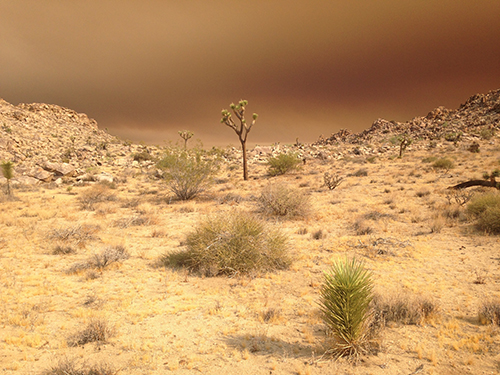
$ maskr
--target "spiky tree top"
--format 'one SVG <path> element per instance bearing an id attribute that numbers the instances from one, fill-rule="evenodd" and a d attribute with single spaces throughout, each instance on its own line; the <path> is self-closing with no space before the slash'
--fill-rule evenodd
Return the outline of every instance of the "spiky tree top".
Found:
<path id="1" fill-rule="evenodd" d="M 239 126 L 235 123 L 230 112 L 224 108 L 222 111 L 222 117 L 221 122 L 233 129 L 238 135 L 242 143 L 246 142 L 247 136 L 250 131 L 252 127 L 255 123 L 258 116 L 255 112 L 252 116 L 253 120 L 250 125 L 246 121 L 245 116 L 245 108 L 248 103 L 248 100 L 240 100 L 238 104 L 231 103 L 230 107 L 240 122 Z"/>

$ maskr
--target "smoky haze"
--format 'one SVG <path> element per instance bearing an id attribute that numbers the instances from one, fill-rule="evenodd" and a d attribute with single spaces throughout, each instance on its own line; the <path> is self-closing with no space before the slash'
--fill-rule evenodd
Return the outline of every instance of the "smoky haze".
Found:
<path id="1" fill-rule="evenodd" d="M 248 99 L 248 113 L 258 112 L 259 118 L 249 137 L 250 143 L 294 142 L 297 137 L 304 142 L 313 142 L 322 134 L 326 136 L 344 127 L 356 132 L 369 127 L 378 117 L 401 121 L 425 114 L 440 104 L 454 109 L 471 95 L 500 87 L 500 21 L 500 4 L 498 0 L 468 1 L 460 0 L 432 2 L 419 0 L 395 1 L 300 1 L 266 0 L 241 2 L 236 0 L 192 1 L 56 1 L 0 0 L 0 97 L 14 104 L 36 102 L 56 104 L 86 113 L 97 120 L 100 126 L 123 138 L 159 144 L 164 140 L 178 141 L 177 130 L 190 129 L 205 145 L 237 143 L 237 139 L 231 130 L 220 123 L 220 110 L 241 99 Z"/>

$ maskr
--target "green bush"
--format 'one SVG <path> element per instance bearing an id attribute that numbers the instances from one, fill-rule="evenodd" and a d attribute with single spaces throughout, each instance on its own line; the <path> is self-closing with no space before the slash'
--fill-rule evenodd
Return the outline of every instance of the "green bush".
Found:
<path id="1" fill-rule="evenodd" d="M 169 254 L 163 257 L 161 262 L 164 266 L 185 267 L 191 270 L 197 271 L 206 276 L 215 276 L 223 274 L 233 275 L 237 273 L 248 273 L 254 271 L 272 271 L 286 268 L 291 264 L 291 259 L 288 253 L 288 237 L 277 229 L 269 229 L 264 222 L 247 213 L 235 211 L 230 214 L 226 213 L 208 217 L 197 225 L 192 232 L 186 236 L 186 250 Z"/>
<path id="2" fill-rule="evenodd" d="M 297 153 L 289 153 L 291 154 L 282 153 L 275 157 L 269 157 L 267 161 L 269 166 L 268 170 L 268 174 L 272 176 L 282 175 L 290 171 L 298 169 L 300 164 L 302 161 Z"/>
<path id="3" fill-rule="evenodd" d="M 210 157 L 201 149 L 184 150 L 174 149 L 169 149 L 164 156 L 156 165 L 165 171 L 165 176 L 169 189 L 181 200 L 189 200 L 195 197 L 209 188 L 213 181 L 213 178 L 218 169 L 219 159 L 215 156 Z"/>
<path id="4" fill-rule="evenodd" d="M 288 187 L 284 184 L 270 184 L 263 189 L 257 202 L 259 207 L 262 212 L 272 215 L 292 218 L 301 217 L 306 217 L 310 212 L 310 199 L 302 191 Z"/>
<path id="5" fill-rule="evenodd" d="M 438 169 L 448 170 L 454 168 L 454 164 L 453 161 L 447 158 L 439 158 L 432 164 L 433 168 Z"/>
<path id="6" fill-rule="evenodd" d="M 467 212 L 477 220 L 476 225 L 478 229 L 487 232 L 494 234 L 500 234 L 500 194 L 497 192 L 492 192 L 473 197 L 467 206 Z"/>
<path id="7" fill-rule="evenodd" d="M 365 352 L 370 342 L 369 336 L 371 315 L 370 310 L 370 304 L 372 300 L 372 291 L 373 287 L 370 272 L 366 271 L 362 263 L 353 258 L 351 261 L 347 260 L 335 262 L 329 273 L 325 273 L 323 284 L 320 291 L 320 307 L 325 323 L 335 339 L 331 352 L 339 356 L 350 355 L 358 355 Z"/>

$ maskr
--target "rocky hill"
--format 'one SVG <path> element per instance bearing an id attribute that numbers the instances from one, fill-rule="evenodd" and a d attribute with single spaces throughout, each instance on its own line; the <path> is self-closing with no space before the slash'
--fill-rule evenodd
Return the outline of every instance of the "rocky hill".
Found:
<path id="1" fill-rule="evenodd" d="M 330 145 L 342 142 L 354 144 L 360 144 L 379 141 L 393 134 L 406 134 L 415 139 L 438 140 L 443 139 L 452 141 L 459 140 L 473 140 L 479 138 L 481 130 L 485 128 L 496 129 L 500 128 L 500 89 L 484 94 L 477 94 L 471 97 L 457 109 L 453 110 L 442 107 L 438 107 L 423 117 L 418 117 L 406 122 L 389 121 L 379 118 L 372 124 L 370 128 L 360 133 L 352 133 L 347 130 L 343 129 L 327 138 L 321 138 L 314 144 L 319 145 Z"/>
<path id="2" fill-rule="evenodd" d="M 65 176 L 76 177 L 85 176 L 85 172 L 94 167 L 105 165 L 116 165 L 116 163 L 124 162 L 121 158 L 128 156 L 140 146 L 133 146 L 119 140 L 105 131 L 98 128 L 97 122 L 86 115 L 56 105 L 40 104 L 36 103 L 13 105 L 0 98 L 0 161 L 14 161 L 15 173 L 14 182 L 26 183 L 49 182 Z"/>

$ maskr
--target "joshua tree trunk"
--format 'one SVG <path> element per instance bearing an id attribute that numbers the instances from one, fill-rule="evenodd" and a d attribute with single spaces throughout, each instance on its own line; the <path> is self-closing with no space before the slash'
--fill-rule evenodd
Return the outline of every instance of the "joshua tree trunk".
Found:
<path id="1" fill-rule="evenodd" d="M 246 141 L 241 141 L 242 150 L 243 158 L 243 177 L 245 181 L 248 180 L 248 171 L 247 162 L 246 145 Z"/>

